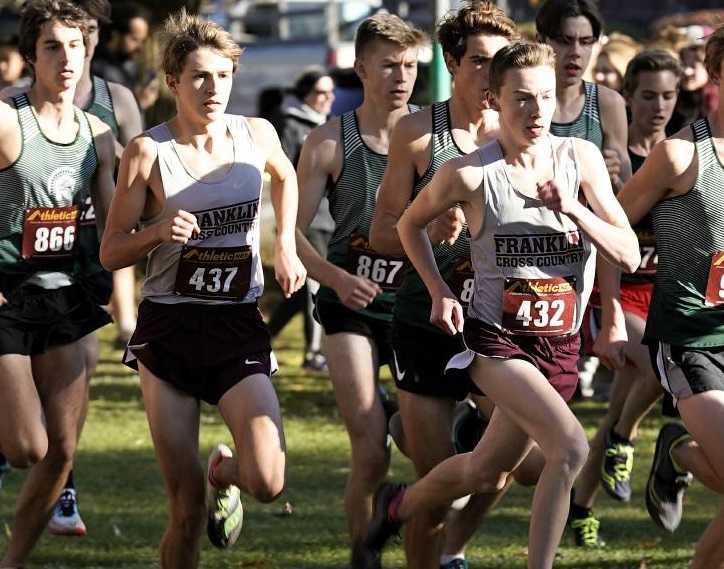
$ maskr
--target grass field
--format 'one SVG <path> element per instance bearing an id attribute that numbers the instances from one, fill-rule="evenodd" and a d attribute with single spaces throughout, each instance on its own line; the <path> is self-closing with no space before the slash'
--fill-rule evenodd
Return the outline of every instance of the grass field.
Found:
<path id="1" fill-rule="evenodd" d="M 258 505 L 247 500 L 243 535 L 232 551 L 218 552 L 204 540 L 202 568 L 322 569 L 347 567 L 348 554 L 341 498 L 347 469 L 348 443 L 336 409 L 327 376 L 301 372 L 301 323 L 295 320 L 275 345 L 282 371 L 274 380 L 283 408 L 288 447 L 287 491 L 280 501 L 271 505 Z M 86 538 L 43 537 L 28 567 L 66 568 L 157 568 L 157 547 L 166 519 L 165 497 L 149 436 L 136 376 L 119 364 L 121 352 L 111 346 L 112 328 L 102 330 L 103 353 L 91 391 L 91 406 L 76 465 L 76 482 L 79 488 L 82 513 L 90 532 Z M 606 549 L 592 552 L 575 549 L 569 536 L 564 537 L 556 568 L 677 569 L 686 567 L 694 542 L 718 506 L 718 499 L 695 482 L 688 495 L 684 521 L 676 534 L 669 536 L 654 526 L 643 508 L 643 489 L 660 420 L 656 417 L 646 420 L 636 457 L 634 497 L 630 505 L 620 505 L 602 496 L 597 509 L 608 544 Z M 479 530 L 467 554 L 473 568 L 525 568 L 526 538 L 531 491 L 515 486 Z M 217 441 L 231 441 L 214 408 L 204 406 L 201 435 L 203 456 Z M 3 541 L 7 539 L 15 495 L 23 474 L 13 471 L 0 493 L 0 519 L 5 526 Z M 576 405 L 576 411 L 590 431 L 603 411 L 603 404 L 585 403 Z M 395 451 L 391 471 L 393 478 L 411 480 L 411 469 L 405 458 Z M 385 568 L 403 568 L 405 562 L 398 544 L 385 553 Z M 292 503 L 295 512 L 289 516 L 280 515 L 285 501 Z"/>

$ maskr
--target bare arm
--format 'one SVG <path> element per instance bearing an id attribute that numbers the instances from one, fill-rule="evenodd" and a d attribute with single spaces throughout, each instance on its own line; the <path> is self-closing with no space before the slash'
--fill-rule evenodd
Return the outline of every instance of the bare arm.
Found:
<path id="1" fill-rule="evenodd" d="M 99 162 L 90 187 L 91 199 L 96 212 L 96 221 L 99 238 L 103 235 L 106 225 L 107 217 L 115 187 L 113 175 L 116 160 L 115 153 L 115 140 L 109 127 L 93 116 L 87 115 L 92 129 L 95 147 Z"/>
<path id="2" fill-rule="evenodd" d="M 162 210 L 163 204 L 156 204 L 155 211 L 151 211 L 149 204 L 154 204 L 154 194 L 151 186 L 155 185 L 160 189 L 160 174 L 157 163 L 157 153 L 155 145 L 148 136 L 140 136 L 130 142 L 123 154 L 120 166 L 118 180 L 109 211 L 107 224 L 101 244 L 100 256 L 103 266 L 108 270 L 112 271 L 134 264 L 145 256 L 154 248 L 164 242 L 187 243 L 192 234 L 200 231 L 195 216 L 191 213 L 180 210 L 154 224 L 134 232 L 144 213 L 149 213 L 148 218 L 157 215 Z"/>
<path id="3" fill-rule="evenodd" d="M 351 274 L 323 258 L 309 242 L 306 236 L 307 229 L 318 209 L 329 178 L 336 175 L 341 167 L 341 145 L 339 141 L 340 129 L 338 120 L 334 120 L 312 131 L 304 142 L 297 170 L 299 182 L 300 198 L 300 206 L 297 219 L 296 238 L 299 254 L 311 277 L 335 291 L 344 305 L 354 310 L 359 310 L 367 306 L 381 291 L 380 287 L 368 279 Z"/>
<path id="4" fill-rule="evenodd" d="M 554 196 L 558 191 L 554 184 L 543 186 L 539 189 L 539 195 L 546 205 L 553 210 L 566 214 L 579 226 L 594 243 L 603 256 L 617 267 L 632 273 L 640 265 L 640 257 L 636 235 L 631 228 L 624 212 L 614 195 L 604 162 L 598 149 L 590 142 L 576 139 L 574 142 L 578 156 L 581 175 L 581 187 L 592 211 L 577 200 L 568 195 L 563 199 Z"/>
<path id="5" fill-rule="evenodd" d="M 603 131 L 603 154 L 612 184 L 614 192 L 618 193 L 631 176 L 632 169 L 628 152 L 628 126 L 624 99 L 616 92 L 600 85 L 599 90 L 601 114 L 601 123 Z"/>
<path id="6" fill-rule="evenodd" d="M 397 225 L 399 236 L 407 255 L 427 287 L 433 302 L 430 321 L 451 335 L 462 331 L 463 313 L 460 304 L 441 276 L 434 257 L 432 246 L 426 232 L 427 225 L 438 216 L 458 203 L 462 203 L 464 207 L 482 203 L 481 191 L 482 168 L 475 165 L 476 155 L 469 155 L 461 158 L 449 161 L 435 174 L 429 185 L 403 214 Z"/>
<path id="7" fill-rule="evenodd" d="M 275 253 L 274 263 L 276 279 L 279 283 L 285 296 L 289 297 L 303 285 L 306 277 L 306 270 L 297 256 L 295 238 L 295 222 L 297 214 L 298 199 L 297 178 L 291 163 L 284 153 L 275 130 L 269 122 L 263 119 L 250 119 L 256 141 L 264 148 L 267 154 L 265 169 L 271 176 L 271 199 L 275 214 L 276 228 Z"/>
<path id="8" fill-rule="evenodd" d="M 121 84 L 115 83 L 109 83 L 109 89 L 111 94 L 116 120 L 119 126 L 119 142 L 122 148 L 126 146 L 131 140 L 142 132 L 143 128 L 143 124 L 141 114 L 135 98 L 130 90 Z"/>

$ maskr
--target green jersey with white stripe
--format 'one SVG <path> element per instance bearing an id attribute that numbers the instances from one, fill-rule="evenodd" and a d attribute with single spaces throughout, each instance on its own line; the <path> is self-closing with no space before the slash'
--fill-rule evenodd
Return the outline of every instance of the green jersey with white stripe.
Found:
<path id="1" fill-rule="evenodd" d="M 574 137 L 584 139 L 593 143 L 601 150 L 603 146 L 603 133 L 600 120 L 599 91 L 599 87 L 594 83 L 584 81 L 585 99 L 584 105 L 582 110 L 578 117 L 573 121 L 569 123 L 551 123 L 550 132 L 555 135 L 561 137 Z"/>
<path id="2" fill-rule="evenodd" d="M 724 346 L 724 306 L 719 302 L 710 302 L 710 298 L 724 298 L 724 278 L 719 267 L 724 249 L 724 166 L 717 154 L 708 119 L 704 118 L 692 123 L 698 163 L 698 172 L 695 184 L 687 193 L 661 201 L 653 208 L 653 213 L 658 259 L 654 294 L 651 303 L 644 337 L 646 341 L 661 341 L 674 345 L 693 347 Z M 712 295 L 707 292 L 708 284 L 713 284 Z"/>

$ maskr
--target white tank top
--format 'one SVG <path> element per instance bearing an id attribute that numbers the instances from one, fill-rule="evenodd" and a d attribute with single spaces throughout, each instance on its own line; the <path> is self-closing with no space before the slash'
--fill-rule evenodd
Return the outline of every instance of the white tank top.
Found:
<path id="1" fill-rule="evenodd" d="M 206 182 L 195 179 L 182 162 L 172 135 L 165 122 L 149 130 L 148 135 L 157 143 L 158 161 L 165 198 L 164 210 L 152 219 L 141 221 L 141 227 L 150 225 L 181 209 L 195 214 L 201 229 L 198 239 L 190 240 L 186 246 L 174 243 L 163 243 L 151 251 L 148 257 L 146 276 L 142 290 L 142 298 L 168 304 L 184 302 L 208 304 L 243 303 L 255 302 L 263 291 L 263 273 L 259 252 L 260 230 L 260 202 L 264 158 L 254 144 L 247 120 L 242 116 L 226 115 L 225 120 L 233 140 L 234 162 L 222 180 Z"/>
<path id="2" fill-rule="evenodd" d="M 477 150 L 484 168 L 484 224 L 480 233 L 471 239 L 471 253 L 475 276 L 474 296 L 468 310 L 469 315 L 510 334 L 518 335 L 561 336 L 575 333 L 578 329 L 592 288 L 595 268 L 595 246 L 568 216 L 552 212 L 537 198 L 518 191 L 511 182 L 501 148 L 496 140 Z M 573 140 L 550 135 L 549 139 L 556 183 L 563 192 L 578 197 L 580 178 Z"/>

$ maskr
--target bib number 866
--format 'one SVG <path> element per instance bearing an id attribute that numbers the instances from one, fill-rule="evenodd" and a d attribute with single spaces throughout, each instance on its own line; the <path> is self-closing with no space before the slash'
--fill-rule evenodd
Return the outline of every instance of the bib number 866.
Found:
<path id="1" fill-rule="evenodd" d="M 534 302 L 529 300 L 522 301 L 516 315 L 516 320 L 520 321 L 524 327 L 528 327 L 532 324 L 535 328 L 557 327 L 565 325 L 562 318 L 565 308 L 565 302 L 560 299 L 550 301 L 544 300 L 538 300 Z"/>
<path id="2" fill-rule="evenodd" d="M 210 293 L 215 293 L 220 292 L 228 293 L 234 277 L 238 271 L 238 267 L 220 268 L 212 268 L 208 269 L 201 267 L 196 269 L 189 280 L 189 285 L 194 286 L 197 292 L 204 290 Z M 205 281 L 207 276 L 210 278 L 210 282 Z"/>
<path id="3" fill-rule="evenodd" d="M 57 226 L 52 228 L 44 227 L 39 227 L 35 232 L 34 250 L 39 253 L 50 251 L 55 252 L 63 250 L 68 252 L 73 248 L 75 236 L 75 226 L 69 226 L 65 227 Z"/>
<path id="4" fill-rule="evenodd" d="M 360 255 L 356 272 L 356 275 L 368 278 L 377 283 L 390 285 L 393 284 L 395 277 L 403 265 L 403 261 L 389 260 L 379 258 L 373 259 L 366 255 Z"/>

